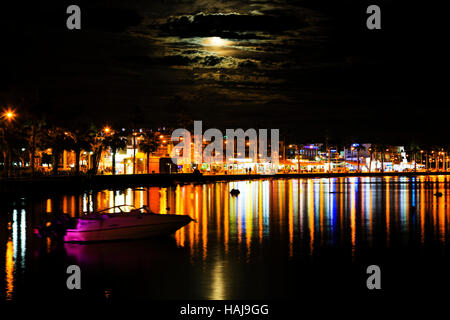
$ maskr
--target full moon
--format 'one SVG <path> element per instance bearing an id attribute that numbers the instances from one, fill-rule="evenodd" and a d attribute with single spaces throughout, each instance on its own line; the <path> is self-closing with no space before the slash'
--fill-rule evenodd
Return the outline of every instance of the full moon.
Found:
<path id="1" fill-rule="evenodd" d="M 228 45 L 231 42 L 226 40 L 219 37 L 209 37 L 204 40 L 204 44 L 212 46 L 216 46 L 219 47 Z"/>

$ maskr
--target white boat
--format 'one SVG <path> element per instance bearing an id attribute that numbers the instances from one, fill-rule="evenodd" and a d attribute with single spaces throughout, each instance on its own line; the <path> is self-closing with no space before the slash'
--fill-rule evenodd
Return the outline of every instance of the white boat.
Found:
<path id="1" fill-rule="evenodd" d="M 66 224 L 67 226 L 62 233 L 64 242 L 90 242 L 120 240 L 145 238 L 159 236 L 169 235 L 193 221 L 194 221 L 189 215 L 163 214 L 159 214 L 151 213 L 146 207 L 138 208 L 127 205 L 122 205 L 109 208 L 77 218 L 73 218 Z"/>

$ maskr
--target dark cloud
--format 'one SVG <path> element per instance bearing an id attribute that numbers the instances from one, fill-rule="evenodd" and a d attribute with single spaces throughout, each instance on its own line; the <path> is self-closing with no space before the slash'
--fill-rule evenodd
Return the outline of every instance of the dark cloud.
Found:
<path id="1" fill-rule="evenodd" d="M 198 62 L 201 58 L 197 57 L 192 58 L 180 55 L 174 55 L 172 56 L 166 56 L 161 59 L 161 62 L 167 65 L 181 66 L 185 66 L 190 65 L 195 62 Z"/>
<path id="2" fill-rule="evenodd" d="M 222 57 L 212 56 L 208 56 L 204 58 L 204 62 L 203 62 L 205 66 L 215 66 L 221 62 L 224 58 Z"/>
<path id="3" fill-rule="evenodd" d="M 208 14 L 201 13 L 194 15 L 186 15 L 169 18 L 166 23 L 161 25 L 161 31 L 166 35 L 173 35 L 181 37 L 202 37 L 219 36 L 227 38 L 249 39 L 254 38 L 263 38 L 251 33 L 251 31 L 263 31 L 267 33 L 279 33 L 288 30 L 297 29 L 307 26 L 306 22 L 298 17 L 287 15 L 259 15 L 237 14 Z"/>
<path id="4" fill-rule="evenodd" d="M 258 67 L 258 65 L 254 62 L 250 60 L 247 59 L 247 60 L 240 62 L 238 66 L 240 68 L 257 69 Z"/>

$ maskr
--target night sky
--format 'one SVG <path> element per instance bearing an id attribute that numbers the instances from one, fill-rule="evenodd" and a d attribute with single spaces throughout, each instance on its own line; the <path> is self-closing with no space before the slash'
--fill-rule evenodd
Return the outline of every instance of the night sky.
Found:
<path id="1" fill-rule="evenodd" d="M 274 1 L 213 1 L 209 0 L 119 1 L 47 1 L 45 5 L 21 2 L 10 5 L 0 4 L 0 35 L 2 40 L 0 54 L 0 104 L 30 104 L 37 99 L 55 118 L 73 121 L 107 122 L 125 126 L 133 119 L 132 112 L 141 109 L 138 119 L 142 126 L 176 126 L 181 119 L 203 120 L 204 127 L 233 128 L 280 128 L 282 134 L 300 141 L 311 141 L 353 138 L 362 141 L 384 141 L 390 143 L 422 142 L 445 143 L 447 139 L 447 100 L 448 54 L 444 10 L 430 5 L 404 1 L 338 1 L 334 0 Z M 82 29 L 78 31 L 66 29 L 66 6 L 78 3 L 82 12 Z M 366 25 L 366 9 L 369 4 L 378 4 L 382 11 L 382 30 L 367 30 Z"/>

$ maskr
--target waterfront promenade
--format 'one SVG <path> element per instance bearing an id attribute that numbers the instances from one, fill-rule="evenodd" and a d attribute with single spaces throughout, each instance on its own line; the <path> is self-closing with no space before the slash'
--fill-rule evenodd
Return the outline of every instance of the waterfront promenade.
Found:
<path id="1" fill-rule="evenodd" d="M 41 193 L 64 191 L 98 190 L 109 188 L 123 188 L 150 185 L 165 186 L 170 185 L 190 183 L 204 183 L 222 181 L 232 181 L 262 179 L 307 178 L 359 177 L 403 176 L 407 177 L 435 175 L 450 175 L 449 171 L 423 171 L 419 172 L 366 172 L 358 173 L 354 172 L 348 173 L 323 173 L 319 172 L 305 173 L 282 173 L 266 175 L 257 174 L 215 175 L 207 175 L 187 173 L 167 174 L 105 175 L 100 175 L 90 176 L 86 175 L 74 176 L 58 176 L 34 177 L 0 178 L 0 193 Z"/>

